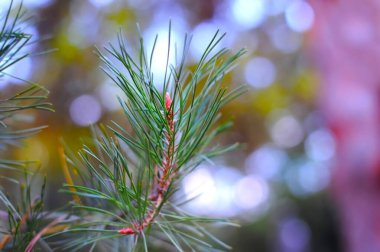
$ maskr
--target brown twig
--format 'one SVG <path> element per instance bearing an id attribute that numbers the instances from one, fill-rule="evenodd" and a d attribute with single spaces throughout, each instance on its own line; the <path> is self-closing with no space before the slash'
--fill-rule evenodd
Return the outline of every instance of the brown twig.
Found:
<path id="1" fill-rule="evenodd" d="M 11 239 L 11 235 L 7 234 L 6 236 L 5 234 L 0 242 L 0 250 L 2 250 L 9 241 Z"/>
<path id="2" fill-rule="evenodd" d="M 65 218 L 65 216 L 60 216 L 51 222 L 45 227 L 36 235 L 33 238 L 29 243 L 25 250 L 25 252 L 31 252 L 33 249 L 35 245 L 38 241 L 44 234 L 48 233 L 49 230 L 54 226 Z"/>

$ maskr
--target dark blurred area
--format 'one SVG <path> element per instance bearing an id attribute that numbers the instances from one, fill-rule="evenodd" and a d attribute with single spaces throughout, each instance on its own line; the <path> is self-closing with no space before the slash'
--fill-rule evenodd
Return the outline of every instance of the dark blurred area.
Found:
<path id="1" fill-rule="evenodd" d="M 222 120 L 233 119 L 234 125 L 219 141 L 228 144 L 239 142 L 243 145 L 239 150 L 205 163 L 184 180 L 182 190 L 188 198 L 201 194 L 186 206 L 187 210 L 197 214 L 219 217 L 227 217 L 239 223 L 242 227 L 214 230 L 237 251 L 321 252 L 338 251 L 380 251 L 379 192 L 380 188 L 379 121 L 378 30 L 380 6 L 376 1 L 302 0 L 142 0 L 23 0 L 25 7 L 32 16 L 27 28 L 37 42 L 29 46 L 34 54 L 11 69 L 10 73 L 41 84 L 50 90 L 50 100 L 54 105 L 55 113 L 41 112 L 36 115 L 35 124 L 50 127 L 26 141 L 25 148 L 19 149 L 15 153 L 19 158 L 41 160 L 43 169 L 49 180 L 47 196 L 48 207 L 52 209 L 64 204 L 68 198 L 57 190 L 64 181 L 58 155 L 58 147 L 61 136 L 72 149 L 79 148 L 80 140 L 90 136 L 89 125 L 101 122 L 108 123 L 112 120 L 127 124 L 116 98 L 123 95 L 99 68 L 101 64 L 94 50 L 115 41 L 120 30 L 127 38 L 127 44 L 133 51 L 136 47 L 137 23 L 145 39 L 146 46 L 151 49 L 155 35 L 159 35 L 155 51 L 153 68 L 156 84 L 160 85 L 167 48 L 169 19 L 172 23 L 172 39 L 180 46 L 186 32 L 193 35 L 189 58 L 189 67 L 196 62 L 217 29 L 227 33 L 221 45 L 236 51 L 243 47 L 248 51 L 233 72 L 224 78 L 225 85 L 248 85 L 248 92 L 224 107 Z M 0 80 L 0 91 L 17 89 L 22 83 L 7 77 Z M 0 1 L 0 11 L 7 8 L 9 0 Z M 174 56 L 169 59 L 174 64 Z"/>

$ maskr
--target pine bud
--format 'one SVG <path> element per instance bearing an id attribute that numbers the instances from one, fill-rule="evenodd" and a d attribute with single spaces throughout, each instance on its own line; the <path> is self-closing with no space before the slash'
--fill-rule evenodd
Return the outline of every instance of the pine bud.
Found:
<path id="1" fill-rule="evenodd" d="M 169 94 L 170 93 L 166 93 L 165 100 L 165 107 L 168 112 L 170 108 L 172 103 L 172 100 Z"/>
<path id="2" fill-rule="evenodd" d="M 137 233 L 132 229 L 133 228 L 127 227 L 122 229 L 121 229 L 117 231 L 119 234 L 125 235 L 129 235 Z"/>

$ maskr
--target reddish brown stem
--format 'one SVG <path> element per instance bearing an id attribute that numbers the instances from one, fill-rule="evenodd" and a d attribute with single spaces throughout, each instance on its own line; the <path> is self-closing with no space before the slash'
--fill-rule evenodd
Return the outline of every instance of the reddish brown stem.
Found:
<path id="1" fill-rule="evenodd" d="M 168 130 L 165 134 L 164 142 L 167 144 L 167 148 L 164 152 L 163 157 L 164 157 L 161 168 L 155 167 L 154 181 L 151 194 L 149 198 L 153 204 L 152 208 L 148 210 L 143 220 L 139 223 L 135 223 L 132 227 L 128 227 L 118 230 L 118 233 L 125 235 L 138 234 L 153 222 L 157 214 L 159 209 L 163 202 L 165 194 L 172 182 L 175 177 L 175 164 L 173 164 L 173 157 L 174 147 L 172 138 L 174 134 L 174 120 L 172 104 L 172 100 L 167 92 L 165 99 L 165 107 L 167 114 L 167 118 Z"/>
<path id="2" fill-rule="evenodd" d="M 45 227 L 36 235 L 35 235 L 26 248 L 25 252 L 32 252 L 33 249 L 35 245 L 42 236 L 46 234 L 49 230 L 51 228 L 57 224 L 58 223 L 62 221 L 65 217 L 66 216 L 60 216 L 51 222 Z"/>
<path id="3" fill-rule="evenodd" d="M 2 250 L 5 246 L 11 239 L 11 235 L 7 234 L 6 235 L 5 234 L 0 242 L 0 250 Z"/>

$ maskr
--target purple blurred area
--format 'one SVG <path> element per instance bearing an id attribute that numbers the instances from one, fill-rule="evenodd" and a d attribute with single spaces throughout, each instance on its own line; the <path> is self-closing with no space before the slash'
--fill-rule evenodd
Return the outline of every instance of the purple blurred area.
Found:
<path id="1" fill-rule="evenodd" d="M 190 67 L 198 60 L 209 41 L 218 28 L 227 34 L 221 45 L 236 51 L 243 47 L 248 51 L 233 72 L 224 78 L 225 85 L 248 85 L 249 91 L 225 107 L 222 120 L 233 119 L 234 127 L 217 141 L 227 144 L 239 142 L 243 145 L 239 150 L 202 164 L 196 171 L 183 180 L 180 196 L 188 199 L 195 198 L 184 207 L 194 214 L 231 218 L 242 226 L 229 231 L 215 230 L 237 251 L 283 251 L 287 252 L 320 251 L 380 251 L 380 174 L 379 65 L 379 21 L 380 5 L 374 0 L 356 1 L 322 0 L 191 0 L 24 0 L 24 5 L 33 16 L 26 27 L 37 42 L 29 45 L 34 54 L 9 71 L 13 75 L 40 83 L 49 90 L 56 112 L 36 114 L 36 124 L 49 124 L 48 129 L 27 141 L 25 149 L 16 154 L 23 158 L 39 159 L 50 180 L 47 198 L 51 209 L 64 203 L 66 196 L 56 197 L 57 188 L 63 183 L 57 148 L 61 136 L 73 149 L 79 146 L 78 139 L 90 136 L 88 125 L 114 120 L 123 125 L 127 124 L 116 97 L 124 98 L 121 91 L 101 72 L 99 60 L 94 52 L 95 48 L 116 41 L 117 32 L 122 31 L 128 39 L 126 43 L 131 50 L 136 48 L 137 22 L 142 32 L 149 51 L 152 47 L 155 35 L 159 35 L 154 55 L 153 74 L 158 88 L 162 82 L 167 51 L 169 19 L 172 23 L 172 39 L 180 49 L 186 32 L 193 35 L 189 58 Z M 0 79 L 0 91 L 16 89 L 22 83 L 9 77 Z M 0 1 L 0 10 L 6 9 L 10 0 Z M 174 53 L 169 56 L 169 62 L 175 65 L 176 57 Z"/>

